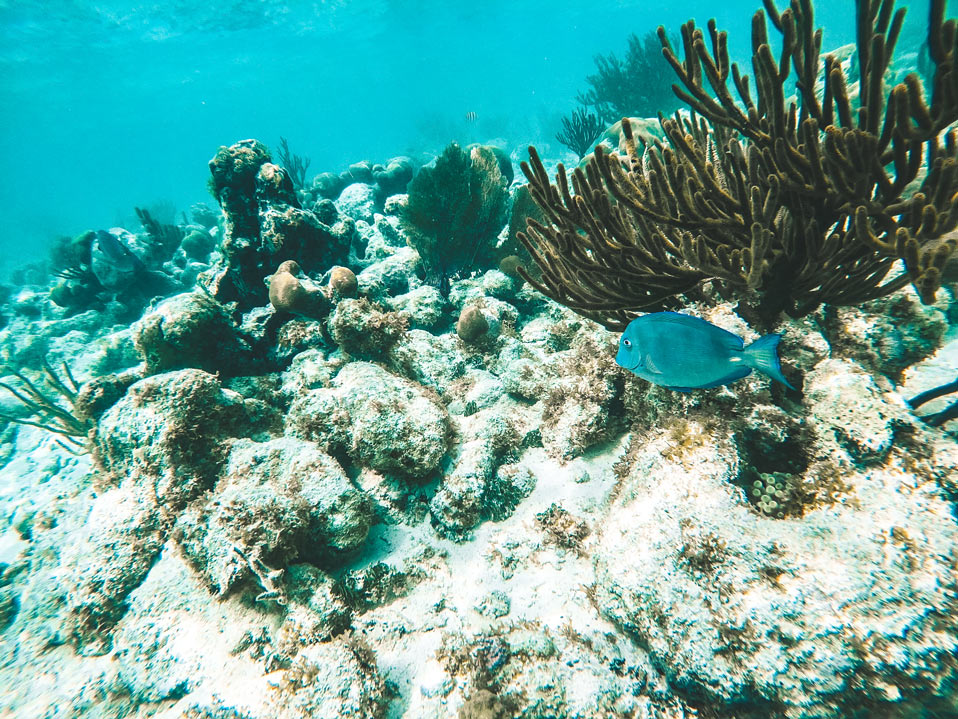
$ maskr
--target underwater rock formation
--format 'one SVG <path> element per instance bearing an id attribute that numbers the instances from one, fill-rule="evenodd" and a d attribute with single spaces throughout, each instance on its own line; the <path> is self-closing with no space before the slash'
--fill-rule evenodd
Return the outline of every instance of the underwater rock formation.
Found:
<path id="1" fill-rule="evenodd" d="M 360 491 L 353 487 L 336 461 L 324 453 L 313 443 L 288 437 L 261 442 L 241 440 L 234 443 L 225 461 L 221 476 L 206 503 L 194 503 L 178 516 L 175 532 L 187 558 L 218 596 L 222 596 L 251 574 L 250 558 L 281 566 L 289 565 L 293 559 L 323 564 L 361 545 L 373 521 L 369 505 Z"/>
<path id="2" fill-rule="evenodd" d="M 344 452 L 354 461 L 375 470 L 388 473 L 395 472 L 413 479 L 425 479 L 435 470 L 446 451 L 450 433 L 447 411 L 422 387 L 370 363 L 355 360 L 342 368 L 331 381 L 329 387 L 309 390 L 294 401 L 287 417 L 287 434 L 316 442 L 332 454 Z"/>
<path id="3" fill-rule="evenodd" d="M 172 297 L 162 302 L 133 325 L 133 341 L 145 362 L 147 373 L 156 373 L 188 366 L 213 372 L 220 371 L 235 374 L 250 364 L 250 345 L 237 329 L 222 305 L 201 290 Z"/>
<path id="4" fill-rule="evenodd" d="M 444 536 L 461 541 L 468 536 L 468 532 L 486 518 L 501 520 L 508 516 L 519 502 L 534 489 L 536 480 L 528 469 L 507 464 L 510 457 L 514 458 L 521 439 L 519 430 L 508 414 L 509 402 L 482 412 L 471 422 L 469 434 L 462 439 L 453 458 L 453 469 L 443 477 L 440 487 L 430 502 L 430 512 L 434 523 Z"/>
<path id="5" fill-rule="evenodd" d="M 82 549 L 64 562 L 68 569 L 65 629 L 68 637 L 98 653 L 108 647 L 110 629 L 126 610 L 125 597 L 141 583 L 164 543 L 169 529 L 169 517 L 212 486 L 224 457 L 221 439 L 232 436 L 249 419 L 241 397 L 223 392 L 215 378 L 195 369 L 148 377 L 132 385 L 125 396 L 104 413 L 97 424 L 92 447 L 103 474 L 103 481 L 118 485 L 101 495 L 92 506 L 84 532 Z"/>
<path id="6" fill-rule="evenodd" d="M 254 429 L 249 423 L 255 402 L 243 399 L 238 393 L 224 390 L 215 376 L 196 369 L 184 369 L 148 377 L 133 384 L 122 398 L 104 413 L 97 424 L 93 440 L 96 458 L 106 476 L 118 483 L 132 483 L 145 488 L 155 501 L 173 511 L 212 485 L 227 455 L 228 447 L 222 443 L 225 438 L 245 435 Z"/>
<path id="7" fill-rule="evenodd" d="M 842 717 L 882 703 L 922 707 L 929 696 L 944 697 L 956 681 L 953 659 L 958 643 L 954 615 L 956 525 L 935 478 L 958 470 L 958 452 L 952 447 L 914 464 L 902 432 L 924 434 L 903 405 L 880 395 L 853 366 L 828 361 L 819 366 L 807 380 L 808 422 L 815 436 L 805 451 L 820 462 L 838 463 L 840 470 L 812 464 L 806 486 L 825 491 L 805 506 L 800 520 L 757 517 L 734 485 L 743 457 L 723 429 L 687 420 L 698 427 L 682 445 L 669 447 L 667 435 L 653 428 L 635 435 L 627 460 L 620 468 L 622 484 L 595 543 L 597 607 L 608 617 L 640 640 L 673 686 L 721 706 L 775 716 Z"/>
<path id="8" fill-rule="evenodd" d="M 266 146 L 255 140 L 245 140 L 228 147 L 221 147 L 210 163 L 212 192 L 219 202 L 225 215 L 225 232 L 221 245 L 222 261 L 206 278 L 207 287 L 220 302 L 237 301 L 243 310 L 265 302 L 266 296 L 263 280 L 284 260 L 296 260 L 306 272 L 326 269 L 329 265 L 347 260 L 352 239 L 352 225 L 337 223 L 330 226 L 320 221 L 315 214 L 302 208 L 286 171 L 271 162 Z"/>
<path id="9" fill-rule="evenodd" d="M 347 298 L 338 303 L 328 322 L 330 334 L 343 351 L 358 358 L 381 357 L 398 341 L 408 327 L 408 318 L 401 313 L 385 311 L 364 298 L 354 299 Z"/>

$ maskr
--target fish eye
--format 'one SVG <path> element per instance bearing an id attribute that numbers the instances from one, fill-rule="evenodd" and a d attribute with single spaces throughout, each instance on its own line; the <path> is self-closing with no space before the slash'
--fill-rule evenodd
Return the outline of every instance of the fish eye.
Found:
<path id="1" fill-rule="evenodd" d="M 623 342 L 624 346 L 627 347 L 631 347 L 632 345 L 631 341 L 628 339 L 624 339 Z"/>

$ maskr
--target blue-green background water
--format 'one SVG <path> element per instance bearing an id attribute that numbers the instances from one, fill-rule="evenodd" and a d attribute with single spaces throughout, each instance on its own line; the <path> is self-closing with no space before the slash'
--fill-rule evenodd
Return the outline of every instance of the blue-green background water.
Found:
<path id="1" fill-rule="evenodd" d="M 450 141 L 496 141 L 511 150 L 535 142 L 556 156 L 562 151 L 553 138 L 562 116 L 570 112 L 598 53 L 624 55 L 628 33 L 643 34 L 660 23 L 673 30 L 692 16 L 702 25 L 713 15 L 729 33 L 734 56 L 747 58 L 751 17 L 758 1 L 668 3 L 637 0 L 558 1 L 338 0 L 282 3 L 269 0 L 204 4 L 179 1 L 147 3 L 8 0 L 0 3 L 0 197 L 0 261 L 3 269 L 43 255 L 52 236 L 123 223 L 135 227 L 131 208 L 169 202 L 181 211 L 195 201 L 206 201 L 207 162 L 218 146 L 253 136 L 274 147 L 284 135 L 294 151 L 312 158 L 309 174 L 340 170 L 350 163 L 437 150 Z M 825 49 L 852 41 L 854 3 L 818 2 L 816 18 L 826 28 Z M 913 3 L 899 52 L 915 51 L 922 38 L 912 28 L 923 23 L 928 3 Z"/>

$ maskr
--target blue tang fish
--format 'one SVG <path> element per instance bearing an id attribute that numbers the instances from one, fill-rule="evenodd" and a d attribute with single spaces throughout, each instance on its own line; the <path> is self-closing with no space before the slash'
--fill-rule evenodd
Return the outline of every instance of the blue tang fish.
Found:
<path id="1" fill-rule="evenodd" d="M 781 334 L 771 334 L 763 337 L 746 347 L 741 337 L 699 318 L 673 312 L 656 312 L 639 317 L 631 321 L 621 336 L 616 361 L 622 367 L 655 384 L 679 391 L 717 387 L 747 376 L 755 369 L 793 389 L 781 372 L 777 349 Z"/>

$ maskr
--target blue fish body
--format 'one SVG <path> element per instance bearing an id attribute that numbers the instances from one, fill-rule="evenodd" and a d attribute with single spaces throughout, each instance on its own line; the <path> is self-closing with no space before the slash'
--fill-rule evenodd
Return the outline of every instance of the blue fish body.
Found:
<path id="1" fill-rule="evenodd" d="M 672 312 L 658 312 L 639 317 L 631 321 L 621 336 L 616 361 L 622 367 L 655 384 L 681 391 L 714 387 L 726 384 L 749 375 L 755 368 L 792 389 L 781 371 L 777 350 L 781 335 L 771 333 L 746 347 L 741 337 L 699 318 Z"/>

